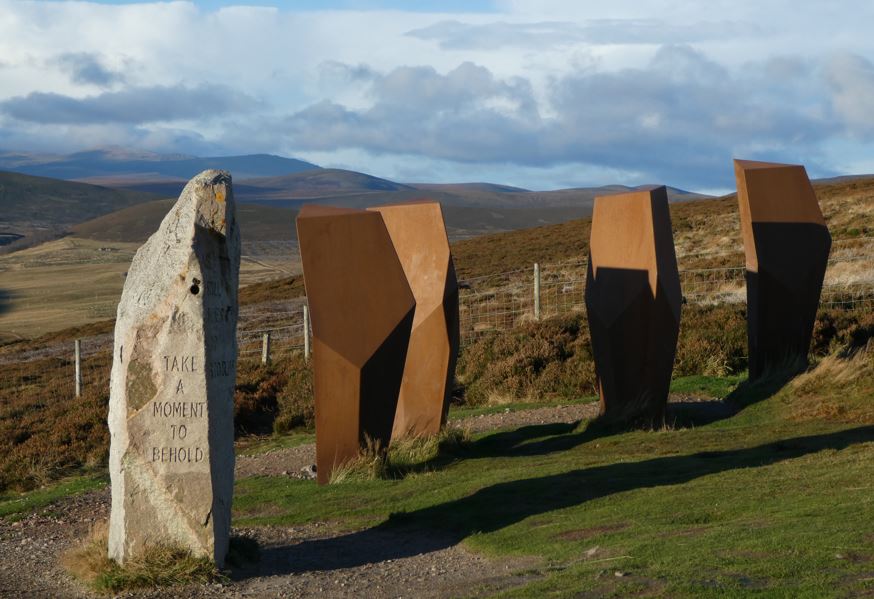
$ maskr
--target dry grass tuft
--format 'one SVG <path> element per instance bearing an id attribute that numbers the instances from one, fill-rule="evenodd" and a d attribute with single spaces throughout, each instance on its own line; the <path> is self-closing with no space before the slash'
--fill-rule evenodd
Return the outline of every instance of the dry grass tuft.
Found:
<path id="1" fill-rule="evenodd" d="M 824 358 L 811 370 L 795 378 L 783 394 L 785 406 L 791 419 L 804 421 L 811 420 L 823 420 L 861 424 L 874 423 L 874 401 L 871 396 L 871 390 L 874 385 L 874 351 L 859 350 L 847 355 L 845 351 L 836 352 Z"/>
<path id="2" fill-rule="evenodd" d="M 410 475 L 427 472 L 439 461 L 452 459 L 471 444 L 470 430 L 456 427 L 444 427 L 438 435 L 408 437 L 392 442 L 387 451 L 381 447 L 379 443 L 368 438 L 365 447 L 358 456 L 335 469 L 332 474 L 329 484 L 338 484 L 350 481 L 405 478 Z"/>
<path id="3" fill-rule="evenodd" d="M 365 445 L 356 457 L 334 468 L 331 474 L 329 484 L 339 484 L 350 481 L 373 480 L 387 478 L 387 453 L 379 441 L 366 437 Z"/>
<path id="4" fill-rule="evenodd" d="M 194 557 L 188 549 L 161 545 L 149 548 L 144 554 L 136 558 L 128 559 L 123 566 L 108 558 L 108 527 L 105 521 L 94 526 L 85 539 L 62 556 L 62 566 L 76 578 L 95 590 L 109 594 L 131 589 L 210 582 L 224 578 L 210 559 Z"/>

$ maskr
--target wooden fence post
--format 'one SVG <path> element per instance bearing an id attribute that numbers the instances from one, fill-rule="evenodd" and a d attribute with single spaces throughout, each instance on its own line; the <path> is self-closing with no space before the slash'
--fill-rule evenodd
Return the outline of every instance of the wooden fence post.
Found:
<path id="1" fill-rule="evenodd" d="M 269 362 L 270 358 L 270 348 L 271 336 L 270 332 L 265 332 L 262 336 L 262 343 L 261 362 L 264 366 Z"/>
<path id="2" fill-rule="evenodd" d="M 81 340 L 77 338 L 74 342 L 75 366 L 75 396 L 80 398 L 81 392 L 82 379 L 81 374 Z"/>
<path id="3" fill-rule="evenodd" d="M 534 319 L 538 322 L 541 318 L 541 280 L 540 267 L 539 263 L 534 263 Z"/>
<path id="4" fill-rule="evenodd" d="M 304 304 L 303 309 L 303 325 L 304 347 L 304 356 L 305 362 L 308 362 L 310 353 L 310 326 L 308 310 L 308 305 Z"/>

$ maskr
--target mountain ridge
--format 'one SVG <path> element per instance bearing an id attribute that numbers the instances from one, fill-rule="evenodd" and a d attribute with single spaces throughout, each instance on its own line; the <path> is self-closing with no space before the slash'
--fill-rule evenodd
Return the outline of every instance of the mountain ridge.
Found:
<path id="1" fill-rule="evenodd" d="M 37 154 L 9 151 L 0 151 L 0 170 L 8 170 L 30 175 L 69 180 L 77 180 L 95 177 L 135 176 L 151 173 L 159 177 L 190 179 L 201 171 L 213 168 L 220 168 L 237 173 L 240 178 L 277 175 L 321 168 L 306 161 L 269 154 L 254 154 L 208 157 L 200 157 L 181 154 L 161 154 L 146 152 L 134 152 L 120 148 L 92 150 L 65 155 L 49 154 Z"/>

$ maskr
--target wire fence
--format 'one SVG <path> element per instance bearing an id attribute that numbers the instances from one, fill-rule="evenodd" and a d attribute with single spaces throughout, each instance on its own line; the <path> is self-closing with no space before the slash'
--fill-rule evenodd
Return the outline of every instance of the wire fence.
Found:
<path id="1" fill-rule="evenodd" d="M 541 265 L 459 281 L 459 305 L 461 344 L 466 345 L 485 333 L 510 329 L 522 324 L 556 316 L 585 312 L 584 294 L 587 266 L 585 259 Z M 275 360 L 296 352 L 307 352 L 309 345 L 309 325 L 305 319 L 306 297 L 240 306 L 238 323 L 238 356 L 240 360 Z M 829 262 L 820 301 L 821 308 L 855 310 L 874 307 L 874 237 L 835 241 Z M 741 304 L 746 301 L 746 272 L 743 266 L 680 270 L 680 281 L 685 303 L 698 305 Z M 30 390 L 39 383 L 30 362 L 42 359 L 47 366 L 72 372 L 75 367 L 72 343 L 63 341 L 36 348 L 0 355 L 0 362 L 17 387 Z M 113 339 L 110 333 L 81 338 L 80 372 L 83 386 L 108 379 Z M 100 314 L 114 315 L 115 304 L 99 307 Z M 73 378 L 70 374 L 69 385 L 72 390 Z M 67 386 L 66 381 L 52 383 Z M 271 245 L 268 250 L 279 251 Z"/>

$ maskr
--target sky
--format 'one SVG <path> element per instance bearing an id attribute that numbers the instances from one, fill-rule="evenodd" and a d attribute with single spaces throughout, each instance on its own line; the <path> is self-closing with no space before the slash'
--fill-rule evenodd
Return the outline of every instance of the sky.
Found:
<path id="1" fill-rule="evenodd" d="M 153 3 L 125 1 L 78 2 L 0 0 L 0 150 L 63 153 L 112 146 L 144 151 L 201 155 L 271 153 L 408 182 L 488 181 L 535 189 L 612 184 L 662 183 L 698 191 L 722 192 L 734 187 L 732 157 L 805 164 L 813 177 L 874 172 L 874 3 L 864 0 L 834 0 L 826 4 L 791 0 L 623 0 L 319 1 L 218 0 Z"/>

